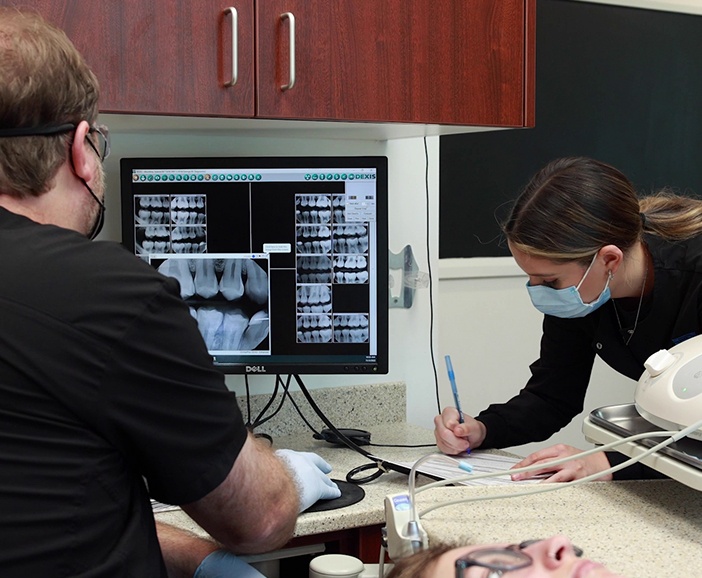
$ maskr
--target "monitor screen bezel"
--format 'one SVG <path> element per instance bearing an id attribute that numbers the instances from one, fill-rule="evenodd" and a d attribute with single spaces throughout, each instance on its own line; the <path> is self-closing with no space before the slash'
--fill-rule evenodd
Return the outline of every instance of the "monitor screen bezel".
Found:
<path id="1" fill-rule="evenodd" d="M 389 335 L 388 304 L 389 294 L 388 249 L 388 161 L 386 156 L 257 156 L 185 157 L 140 157 L 120 159 L 120 193 L 122 244 L 131 252 L 135 251 L 134 241 L 132 172 L 139 169 L 220 168 L 249 168 L 253 169 L 304 168 L 332 169 L 339 168 L 374 168 L 376 172 L 376 220 L 377 224 L 376 245 L 377 272 L 375 303 L 377 331 L 377 354 L 374 362 L 314 359 L 300 356 L 291 362 L 280 359 L 263 359 L 254 363 L 245 361 L 226 363 L 215 362 L 215 367 L 226 374 L 281 374 L 376 375 L 387 374 L 389 370 Z"/>

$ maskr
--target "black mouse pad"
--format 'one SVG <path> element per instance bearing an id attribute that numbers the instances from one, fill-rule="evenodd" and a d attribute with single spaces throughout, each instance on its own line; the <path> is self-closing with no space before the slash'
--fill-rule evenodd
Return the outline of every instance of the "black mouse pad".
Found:
<path id="1" fill-rule="evenodd" d="M 332 479 L 338 486 L 342 493 L 339 498 L 324 500 L 320 500 L 304 511 L 305 513 L 312 512 L 319 512 L 337 509 L 349 506 L 361 501 L 365 496 L 365 491 L 358 485 L 344 481 Z"/>

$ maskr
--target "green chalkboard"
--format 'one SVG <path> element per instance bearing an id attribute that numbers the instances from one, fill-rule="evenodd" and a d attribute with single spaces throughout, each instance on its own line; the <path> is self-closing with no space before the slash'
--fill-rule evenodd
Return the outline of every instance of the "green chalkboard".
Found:
<path id="1" fill-rule="evenodd" d="M 531 175 L 552 158 L 584 154 L 612 164 L 628 175 L 642 194 L 667 185 L 682 193 L 702 196 L 702 16 L 566 0 L 539 0 L 537 7 L 537 41 L 536 128 L 442 136 L 440 140 L 440 258 L 509 255 L 501 236 L 498 222 Z"/>

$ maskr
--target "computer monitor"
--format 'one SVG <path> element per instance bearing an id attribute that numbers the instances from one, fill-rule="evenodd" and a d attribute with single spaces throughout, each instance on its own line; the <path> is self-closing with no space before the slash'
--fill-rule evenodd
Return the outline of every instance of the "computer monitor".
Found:
<path id="1" fill-rule="evenodd" d="M 121 158 L 122 244 L 163 273 L 179 280 L 181 293 L 198 325 L 216 366 L 225 373 L 272 374 L 385 374 L 388 370 L 388 190 L 387 157 L 216 157 L 208 158 Z"/>

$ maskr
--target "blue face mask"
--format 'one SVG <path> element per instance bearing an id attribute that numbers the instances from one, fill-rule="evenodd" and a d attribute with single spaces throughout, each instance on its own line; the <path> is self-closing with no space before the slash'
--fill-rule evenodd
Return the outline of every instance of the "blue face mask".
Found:
<path id="1" fill-rule="evenodd" d="M 609 300 L 611 296 L 609 287 L 609 283 L 612 277 L 611 272 L 608 272 L 608 277 L 604 289 L 597 299 L 589 303 L 584 303 L 579 293 L 579 289 L 593 265 L 597 256 L 597 253 L 577 286 L 571 286 L 560 290 L 544 285 L 531 286 L 527 281 L 527 288 L 534 307 L 542 313 L 562 318 L 577 318 L 582 317 L 594 311 Z"/>

